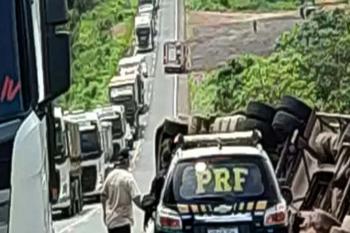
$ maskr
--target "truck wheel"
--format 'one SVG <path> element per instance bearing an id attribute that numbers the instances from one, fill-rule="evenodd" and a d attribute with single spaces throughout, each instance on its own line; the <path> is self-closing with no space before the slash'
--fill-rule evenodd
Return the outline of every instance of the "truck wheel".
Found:
<path id="1" fill-rule="evenodd" d="M 65 218 L 69 218 L 73 216 L 73 209 L 71 204 L 70 206 L 62 210 L 62 213 Z"/>
<path id="2" fill-rule="evenodd" d="M 281 101 L 281 102 L 278 106 L 278 110 L 283 110 L 293 115 L 299 119 L 305 122 L 307 122 L 308 119 L 312 111 L 312 110 L 310 107 L 300 100 L 292 96 L 284 96 Z"/>
<path id="3" fill-rule="evenodd" d="M 64 217 L 68 218 L 73 216 L 75 214 L 74 211 L 74 205 L 75 207 L 74 199 L 75 201 L 74 194 L 74 190 L 73 192 L 74 188 L 72 184 L 71 183 L 70 196 L 70 204 L 71 202 L 70 206 L 64 209 L 63 209 L 62 213 Z"/>
<path id="4" fill-rule="evenodd" d="M 263 121 L 257 119 L 247 118 L 247 119 L 237 126 L 237 130 L 252 130 L 256 129 L 260 131 L 262 135 L 262 144 L 265 150 L 273 150 L 276 148 L 277 144 L 275 139 L 276 137 L 274 132 L 273 129 L 270 124 Z"/>
<path id="5" fill-rule="evenodd" d="M 271 106 L 270 105 L 260 102 L 256 101 L 252 101 L 250 102 L 249 102 L 246 110 L 246 114 L 249 118 L 253 118 L 258 119 L 270 124 L 271 123 L 272 123 L 276 110 Z"/>
<path id="6" fill-rule="evenodd" d="M 83 207 L 82 197 L 81 184 L 80 179 L 78 179 L 76 180 L 77 190 L 77 213 L 80 213 L 82 211 Z"/>
<path id="7" fill-rule="evenodd" d="M 72 209 L 72 214 L 73 216 L 78 212 L 77 207 L 77 188 L 76 181 L 74 181 L 72 185 L 73 190 L 72 188 L 73 191 L 74 189 L 73 196 L 73 202 L 72 207 L 73 211 Z"/>
<path id="8" fill-rule="evenodd" d="M 298 128 L 300 129 L 302 125 L 302 122 L 293 115 L 287 112 L 283 111 L 278 111 L 276 114 L 272 123 L 272 126 L 277 136 L 276 138 L 278 138 L 279 142 L 281 142 L 285 141 L 288 136 L 292 134 L 294 130 Z"/>

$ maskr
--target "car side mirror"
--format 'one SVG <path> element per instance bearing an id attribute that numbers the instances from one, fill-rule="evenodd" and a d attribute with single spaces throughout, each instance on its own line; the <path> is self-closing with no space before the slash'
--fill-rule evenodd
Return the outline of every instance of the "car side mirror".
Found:
<path id="1" fill-rule="evenodd" d="M 67 0 L 46 0 L 46 20 L 47 24 L 56 25 L 64 24 L 68 22 L 69 18 L 68 13 L 68 7 Z"/>
<path id="2" fill-rule="evenodd" d="M 288 186 L 282 186 L 281 189 L 281 193 L 287 204 L 288 205 L 292 204 L 293 200 L 293 194 L 291 190 Z"/>

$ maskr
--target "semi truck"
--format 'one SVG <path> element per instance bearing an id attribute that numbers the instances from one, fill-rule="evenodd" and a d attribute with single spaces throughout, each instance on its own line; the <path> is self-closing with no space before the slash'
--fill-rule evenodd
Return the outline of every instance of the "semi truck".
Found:
<path id="1" fill-rule="evenodd" d="M 124 106 L 120 105 L 116 105 L 112 106 L 104 107 L 96 109 L 99 119 L 103 122 L 107 122 L 111 123 L 112 127 L 112 133 L 113 153 L 114 155 L 118 154 L 120 150 L 127 147 L 131 147 L 131 146 L 133 142 L 132 136 L 129 124 L 127 122 L 126 117 L 125 110 Z"/>
<path id="2" fill-rule="evenodd" d="M 70 86 L 70 51 L 69 34 L 60 30 L 57 26 L 66 24 L 68 20 L 67 6 L 64 0 L 39 0 L 25 1 L 1 0 L 0 5 L 0 19 L 1 23 L 0 34 L 0 133 L 0 233 L 44 233 L 53 232 L 51 204 L 57 193 L 57 185 L 55 177 L 54 147 L 55 141 L 52 101 L 68 90 Z"/>
<path id="3" fill-rule="evenodd" d="M 148 13 L 144 14 L 140 14 L 135 17 L 135 28 L 136 48 L 136 52 L 145 52 L 152 51 L 154 48 L 154 30 L 155 32 L 154 25 L 154 20 L 152 14 Z"/>
<path id="4" fill-rule="evenodd" d="M 105 164 L 107 155 L 106 154 L 106 148 L 104 148 L 104 144 L 103 140 L 101 123 L 96 113 L 92 112 L 87 112 L 75 111 L 64 117 L 67 119 L 74 122 L 79 124 L 80 140 L 81 149 L 82 155 L 82 188 L 85 199 L 99 199 L 105 177 Z"/>
<path id="5" fill-rule="evenodd" d="M 79 125 L 75 123 L 63 119 L 63 113 L 61 107 L 54 108 L 55 126 L 55 152 L 54 156 L 55 160 L 55 170 L 58 183 L 57 200 L 53 204 L 53 210 L 60 210 L 64 216 L 69 217 L 73 216 L 81 211 L 83 207 L 82 178 L 81 155 Z"/>
<path id="6" fill-rule="evenodd" d="M 139 119 L 140 114 L 142 109 L 142 99 L 141 95 L 143 94 L 141 89 L 142 81 L 140 75 L 134 74 L 128 74 L 130 75 L 116 76 L 110 81 L 109 88 L 109 94 L 110 102 L 113 106 L 116 105 L 123 105 L 125 109 L 126 113 L 126 119 L 131 128 L 133 139 L 137 140 L 141 137 L 142 129 Z"/>

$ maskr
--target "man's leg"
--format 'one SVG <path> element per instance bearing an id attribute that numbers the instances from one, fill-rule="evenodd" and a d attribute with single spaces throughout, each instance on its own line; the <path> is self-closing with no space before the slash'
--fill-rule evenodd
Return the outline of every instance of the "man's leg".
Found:
<path id="1" fill-rule="evenodd" d="M 129 225 L 124 225 L 126 226 L 116 227 L 118 228 L 108 229 L 108 231 L 110 233 L 131 233 L 131 226 Z"/>

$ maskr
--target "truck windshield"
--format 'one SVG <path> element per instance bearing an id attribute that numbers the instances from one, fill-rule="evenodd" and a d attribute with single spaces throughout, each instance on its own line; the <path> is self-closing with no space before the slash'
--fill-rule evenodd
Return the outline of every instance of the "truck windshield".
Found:
<path id="1" fill-rule="evenodd" d="M 1 21 L 0 32 L 1 37 L 0 40 L 0 102 L 0 121 L 15 117 L 15 116 L 24 111 L 23 107 L 21 87 L 20 77 L 19 50 L 17 40 L 15 13 L 15 5 L 16 1 L 8 0 L 0 0 L 0 23 Z"/>
<path id="2" fill-rule="evenodd" d="M 153 4 L 153 1 L 155 0 L 139 0 L 139 5 L 148 4 Z"/>
<path id="3" fill-rule="evenodd" d="M 81 150 L 83 154 L 88 154 L 96 152 L 97 153 L 101 151 L 100 142 L 98 137 L 99 137 L 97 129 L 92 129 L 94 130 L 90 130 L 82 131 L 80 132 L 81 138 L 80 136 L 81 144 Z"/>
<path id="4" fill-rule="evenodd" d="M 110 92 L 110 96 L 111 98 L 124 97 L 128 97 L 127 100 L 132 99 L 133 89 L 134 88 L 133 85 L 121 85 L 123 86 L 113 87 Z"/>
<path id="5" fill-rule="evenodd" d="M 228 202 L 233 202 L 237 199 L 261 198 L 262 196 L 270 198 L 276 197 L 274 190 L 271 190 L 271 186 L 268 178 L 271 174 L 267 174 L 263 160 L 245 159 L 235 159 L 227 157 L 215 157 L 184 162 L 178 164 L 175 170 L 172 188 L 176 202 L 191 202 L 211 200 L 214 198 L 222 199 Z"/>
<path id="6" fill-rule="evenodd" d="M 138 37 L 139 35 L 140 39 L 147 38 L 146 36 L 148 36 L 150 32 L 150 29 L 148 28 L 139 28 L 136 30 Z"/>

